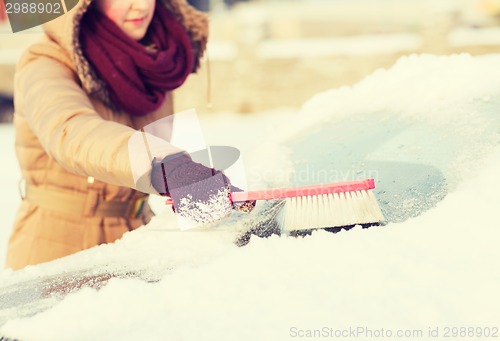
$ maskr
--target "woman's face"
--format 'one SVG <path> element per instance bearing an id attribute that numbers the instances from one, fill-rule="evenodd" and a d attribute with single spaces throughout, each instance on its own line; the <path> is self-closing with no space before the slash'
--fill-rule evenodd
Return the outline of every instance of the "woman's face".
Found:
<path id="1" fill-rule="evenodd" d="M 152 19 L 155 7 L 155 0 L 97 0 L 97 7 L 99 11 L 121 28 L 123 32 L 136 41 L 141 40 L 145 35 Z"/>

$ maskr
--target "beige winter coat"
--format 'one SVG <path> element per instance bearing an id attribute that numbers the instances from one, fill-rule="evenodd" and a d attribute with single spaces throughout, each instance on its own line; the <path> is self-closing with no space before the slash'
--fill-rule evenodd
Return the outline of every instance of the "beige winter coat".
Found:
<path id="1" fill-rule="evenodd" d="M 23 56 L 16 68 L 14 99 L 15 107 L 16 151 L 22 173 L 28 188 L 36 188 L 85 198 L 91 207 L 98 201 L 132 203 L 143 194 L 137 191 L 131 171 L 128 152 L 128 139 L 139 129 L 149 123 L 173 113 L 172 96 L 168 93 L 164 104 L 159 110 L 142 118 L 133 118 L 126 114 L 112 109 L 105 86 L 97 77 L 85 59 L 79 47 L 78 36 L 80 19 L 93 0 L 82 0 L 73 10 L 44 26 L 45 36 L 42 41 L 30 47 Z M 114 242 L 126 232 L 147 223 L 152 218 L 152 212 L 147 204 L 136 219 L 125 217 L 106 217 L 89 214 L 75 214 L 45 207 L 58 204 L 37 205 L 27 200 L 23 200 L 16 217 L 14 229 L 9 241 L 6 267 L 15 269 L 56 259 L 102 243 Z M 185 0 L 165 0 L 164 5 L 175 14 L 186 28 L 196 51 L 201 54 L 205 47 L 207 34 L 207 17 L 186 4 Z"/>

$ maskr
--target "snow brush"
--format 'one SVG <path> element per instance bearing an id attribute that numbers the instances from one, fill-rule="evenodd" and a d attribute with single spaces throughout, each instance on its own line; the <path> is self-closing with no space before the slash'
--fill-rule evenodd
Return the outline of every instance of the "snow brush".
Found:
<path id="1" fill-rule="evenodd" d="M 278 222 L 282 231 L 289 231 L 308 230 L 318 228 L 340 227 L 361 224 L 374 224 L 382 222 L 384 218 L 376 199 L 372 191 L 375 187 L 374 179 L 365 179 L 365 180 L 324 184 L 297 187 L 237 192 L 230 193 L 231 202 L 243 202 L 249 200 L 273 200 L 284 199 L 284 206 L 277 218 Z M 173 201 L 167 198 L 166 205 L 172 205 Z"/>

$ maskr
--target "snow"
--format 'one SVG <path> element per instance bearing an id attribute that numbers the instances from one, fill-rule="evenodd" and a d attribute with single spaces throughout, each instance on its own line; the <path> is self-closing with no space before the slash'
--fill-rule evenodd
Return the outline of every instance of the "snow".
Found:
<path id="1" fill-rule="evenodd" d="M 249 155 L 244 159 L 257 169 L 284 168 L 279 176 L 250 177 L 252 188 L 267 183 L 287 183 L 293 164 L 285 142 L 320 125 L 333 125 L 344 117 L 386 110 L 410 122 L 425 122 L 442 130 L 454 132 L 472 147 L 463 146 L 469 154 L 446 173 L 457 172 L 456 184 L 448 195 L 433 208 L 413 219 L 363 230 L 359 227 L 336 234 L 318 231 L 305 238 L 281 237 L 253 238 L 247 246 L 238 248 L 232 242 L 254 215 L 234 214 L 223 223 L 198 230 L 178 231 L 173 213 L 166 210 L 146 227 L 128 234 L 115 244 L 103 245 L 70 257 L 13 273 L 5 270 L 0 276 L 2 283 L 19 283 L 40 277 L 91 268 L 98 275 L 98 269 L 146 272 L 140 278 L 113 278 L 100 290 L 86 288 L 74 291 L 35 316 L 9 319 L 0 329 L 0 334 L 28 340 L 86 340 L 90 339 L 129 340 L 286 340 L 317 331 L 367 330 L 391 332 L 417 330 L 428 340 L 429 328 L 439 328 L 441 338 L 446 327 L 499 327 L 500 309 L 500 269 L 498 265 L 500 234 L 498 223 L 500 158 L 498 112 L 492 112 L 493 121 L 487 121 L 484 115 L 500 98 L 500 56 L 472 57 L 466 55 L 439 57 L 425 55 L 404 57 L 389 70 L 379 70 L 353 87 L 330 90 L 311 99 L 299 113 L 291 114 L 285 110 L 254 117 L 221 115 L 204 119 L 207 139 L 211 144 L 227 143 L 223 133 L 233 136 Z M 1 127 L 2 142 L 11 141 L 12 129 Z M 7 200 L 4 207 L 10 212 L 14 205 Z M 6 155 L 4 160 L 11 162 L 13 155 Z M 259 129 L 262 123 L 271 130 Z M 13 193 L 12 184 L 4 184 Z M 426 156 L 415 153 L 406 157 Z"/>
<path id="2" fill-rule="evenodd" d="M 488 102 L 497 94 L 500 86 L 500 70 L 498 70 L 498 56 L 476 58 L 466 54 L 447 56 L 419 55 L 402 56 L 390 69 L 379 69 L 354 86 L 335 89 L 317 95 L 311 100 L 306 103 L 300 113 L 305 118 L 296 122 L 296 126 L 286 128 L 292 135 L 299 125 L 314 125 L 326 119 L 335 120 L 365 112 L 375 112 L 384 110 L 397 113 L 401 117 L 415 120 L 424 121 L 434 125 L 452 124 L 456 121 L 466 120 L 475 114 L 470 110 L 476 110 L 475 106 L 479 101 Z"/>
<path id="3" fill-rule="evenodd" d="M 496 46 L 500 45 L 500 28 L 496 27 L 477 28 L 473 28 L 461 27 L 462 28 L 457 28 L 450 32 L 448 39 L 449 42 L 452 47 L 489 46 Z"/>
<path id="4" fill-rule="evenodd" d="M 420 36 L 416 34 L 406 33 L 395 33 L 397 34 L 373 35 L 369 35 L 353 37 L 323 38 L 284 41 L 272 40 L 262 42 L 258 48 L 257 52 L 257 56 L 262 59 L 272 59 L 270 58 L 282 59 L 308 57 L 346 56 L 369 55 L 380 55 L 419 50 L 422 45 L 422 40 Z"/>

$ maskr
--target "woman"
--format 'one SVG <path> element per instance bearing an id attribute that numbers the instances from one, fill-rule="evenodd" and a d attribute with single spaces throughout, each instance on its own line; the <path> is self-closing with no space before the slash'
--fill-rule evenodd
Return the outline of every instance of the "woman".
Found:
<path id="1" fill-rule="evenodd" d="M 68 13 L 44 26 L 45 36 L 42 41 L 30 47 L 17 65 L 15 81 L 15 108 L 16 150 L 26 188 L 24 199 L 18 211 L 8 248 L 7 267 L 15 269 L 56 259 L 102 243 L 113 242 L 127 232 L 147 223 L 153 215 L 147 203 L 147 195 L 137 191 L 129 160 L 128 140 L 141 128 L 150 123 L 173 113 L 172 91 L 183 83 L 189 74 L 197 69 L 206 44 L 207 34 L 207 17 L 186 4 L 185 0 L 84 0 Z M 171 146 L 163 150 L 164 162 L 154 161 L 148 173 L 152 180 L 149 193 L 170 194 L 175 202 L 187 196 L 197 181 L 218 175 L 208 186 L 212 191 L 225 190 L 228 186 L 228 180 L 219 172 L 195 163 L 185 154 Z M 174 193 L 167 179 L 178 179 L 183 189 Z"/>

